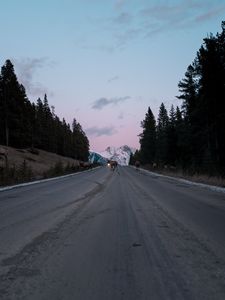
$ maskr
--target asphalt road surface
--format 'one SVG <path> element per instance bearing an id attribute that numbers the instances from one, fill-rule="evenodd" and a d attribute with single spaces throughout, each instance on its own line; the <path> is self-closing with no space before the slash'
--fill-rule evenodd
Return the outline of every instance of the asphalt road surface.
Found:
<path id="1" fill-rule="evenodd" d="M 66 178 L 0 192 L 0 299 L 47 300 L 56 299 L 81 300 L 117 300 L 124 299 L 131 300 L 148 299 L 165 300 L 170 299 L 225 300 L 225 194 L 215 192 L 167 178 L 163 178 L 127 167 L 120 167 L 114 172 L 105 167 Z"/>

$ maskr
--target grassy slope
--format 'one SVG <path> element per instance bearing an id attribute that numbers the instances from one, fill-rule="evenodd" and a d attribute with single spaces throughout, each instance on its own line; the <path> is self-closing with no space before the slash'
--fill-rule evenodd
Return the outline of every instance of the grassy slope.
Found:
<path id="1" fill-rule="evenodd" d="M 27 165 L 32 171 L 34 179 L 38 179 L 43 177 L 43 174 L 47 172 L 52 168 L 59 162 L 65 167 L 69 164 L 76 166 L 78 165 L 78 161 L 71 158 L 61 156 L 54 153 L 47 152 L 42 150 L 38 150 L 38 154 L 34 154 L 29 151 L 29 149 L 16 149 L 11 147 L 1 146 L 0 144 L 0 153 L 4 153 L 7 154 L 8 160 L 8 166 L 11 167 L 19 168 L 25 161 Z M 0 155 L 0 168 L 5 166 L 5 159 L 4 155 Z"/>

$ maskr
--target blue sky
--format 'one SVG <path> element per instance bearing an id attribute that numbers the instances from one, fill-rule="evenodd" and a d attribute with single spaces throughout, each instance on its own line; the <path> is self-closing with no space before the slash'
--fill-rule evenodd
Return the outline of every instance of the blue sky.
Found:
<path id="1" fill-rule="evenodd" d="M 74 117 L 80 122 L 89 138 L 91 149 L 101 151 L 110 145 L 117 146 L 127 144 L 133 147 L 139 147 L 137 135 L 141 132 L 140 123 L 144 118 L 149 105 L 156 116 L 160 103 L 164 102 L 168 110 L 172 104 L 177 105 L 181 102 L 175 98 L 178 93 L 177 84 L 183 77 L 187 67 L 194 59 L 205 37 L 211 32 L 215 34 L 221 31 L 221 21 L 225 19 L 225 0 L 182 0 L 178 1 L 154 0 L 22 0 L 0 0 L 1 8 L 0 28 L 1 40 L 0 65 L 3 65 L 6 59 L 11 59 L 13 63 L 20 82 L 24 84 L 30 101 L 36 101 L 38 97 L 43 98 L 45 92 L 48 96 L 49 104 L 55 106 L 56 113 L 60 118 L 65 117 L 67 122 L 71 122 Z"/>

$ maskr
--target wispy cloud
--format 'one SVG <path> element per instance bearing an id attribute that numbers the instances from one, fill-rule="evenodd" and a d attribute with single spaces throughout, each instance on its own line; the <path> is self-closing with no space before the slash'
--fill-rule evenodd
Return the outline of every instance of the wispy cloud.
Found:
<path id="1" fill-rule="evenodd" d="M 131 41 L 136 40 L 140 35 L 142 31 L 143 30 L 136 28 L 132 28 L 134 29 L 129 29 L 123 32 L 115 34 L 116 47 L 119 48 L 123 47 L 128 43 Z"/>
<path id="2" fill-rule="evenodd" d="M 110 17 L 104 16 L 100 18 L 96 18 L 91 27 L 103 32 L 102 37 L 108 36 L 106 45 L 104 40 L 94 41 L 88 45 L 83 46 L 84 49 L 96 50 L 111 53 L 111 54 L 124 49 L 135 42 L 140 42 L 147 38 L 149 39 L 155 36 L 171 31 L 175 31 L 187 29 L 192 29 L 201 22 L 201 23 L 206 22 L 221 15 L 225 10 L 225 4 L 221 5 L 222 0 L 179 0 L 173 1 L 163 0 L 159 1 L 155 0 L 150 1 L 140 0 L 138 3 L 130 5 L 129 0 L 117 0 L 114 6 L 118 9 L 114 12 L 114 17 Z"/>
<path id="3" fill-rule="evenodd" d="M 39 82 L 34 82 L 34 77 L 36 73 L 37 73 L 39 69 L 43 69 L 46 65 L 51 66 L 52 64 L 47 57 L 43 57 L 41 58 L 24 58 L 19 60 L 17 59 L 13 59 L 17 72 L 19 81 L 23 84 L 29 94 L 35 96 L 40 96 L 48 92 L 48 89 L 43 85 Z"/>
<path id="4" fill-rule="evenodd" d="M 117 133 L 117 131 L 115 127 L 111 126 L 101 127 L 97 127 L 95 126 L 93 127 L 88 128 L 84 131 L 88 134 L 87 135 L 98 137 L 105 135 L 107 136 L 111 136 Z"/>
<path id="5" fill-rule="evenodd" d="M 80 48 L 84 50 L 91 51 L 99 51 L 110 54 L 114 53 L 116 49 L 115 50 L 115 46 L 111 44 L 109 45 L 103 44 L 105 43 L 99 44 L 92 44 L 90 43 L 85 39 L 78 38 L 75 42 L 75 46 Z"/>
<path id="6" fill-rule="evenodd" d="M 220 1 L 200 0 L 184 0 L 176 2 L 163 1 L 153 4 L 147 5 L 136 14 L 132 27 L 130 27 L 129 31 L 127 30 L 122 33 L 120 39 L 124 41 L 123 44 L 127 43 L 131 39 L 144 38 L 150 38 L 153 36 L 161 34 L 168 31 L 181 30 L 187 28 L 193 28 L 197 23 L 202 22 L 206 22 L 224 13 L 225 9 L 225 4 L 221 5 Z M 139 24 L 139 27 L 136 25 Z"/>
<path id="7" fill-rule="evenodd" d="M 122 111 L 118 116 L 119 121 L 120 120 L 124 119 L 124 113 Z"/>
<path id="8" fill-rule="evenodd" d="M 143 17 L 154 18 L 158 20 L 162 20 L 163 22 L 168 21 L 172 21 L 183 18 L 186 18 L 192 14 L 196 15 L 195 14 L 201 11 L 207 10 L 211 7 L 215 7 L 214 5 L 212 6 L 209 1 L 197 0 L 199 1 L 186 0 L 184 0 L 177 3 L 172 4 L 166 1 L 162 2 L 159 4 L 154 5 L 150 5 L 147 7 L 141 10 L 140 13 Z"/>
<path id="9" fill-rule="evenodd" d="M 117 25 L 122 25 L 131 24 L 133 20 L 133 16 L 129 13 L 128 12 L 124 12 L 122 13 L 121 13 L 117 16 L 114 18 L 113 18 L 112 22 Z"/>
<path id="10" fill-rule="evenodd" d="M 119 76 L 116 76 L 109 78 L 107 82 L 110 83 L 119 79 Z"/>
<path id="11" fill-rule="evenodd" d="M 125 4 L 127 0 L 116 0 L 115 7 L 117 9 L 121 9 Z"/>
<path id="12" fill-rule="evenodd" d="M 203 22 L 213 18 L 219 15 L 224 14 L 225 10 L 225 5 L 218 7 L 214 9 L 208 11 L 196 17 L 196 21 L 199 22 Z"/>
<path id="13" fill-rule="evenodd" d="M 174 30 L 188 28 L 195 26 L 197 22 L 205 22 L 215 17 L 224 12 L 225 6 L 218 5 L 217 1 L 212 2 L 207 0 L 184 0 L 177 3 L 161 2 L 161 4 L 151 5 L 140 11 L 139 14 L 144 18 L 145 22 L 146 33 L 145 37 L 151 37 L 154 35 L 170 30 Z"/>
<path id="14" fill-rule="evenodd" d="M 131 98 L 128 96 L 124 96 L 126 97 L 117 97 L 108 99 L 103 97 L 103 98 L 98 99 L 95 101 L 94 102 L 92 106 L 92 109 L 95 109 L 100 110 L 109 105 L 116 105 L 129 99 Z"/>

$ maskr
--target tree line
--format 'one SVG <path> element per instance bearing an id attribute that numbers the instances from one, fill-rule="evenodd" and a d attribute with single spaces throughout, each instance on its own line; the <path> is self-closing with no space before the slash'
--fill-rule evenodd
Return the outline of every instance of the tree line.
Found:
<path id="1" fill-rule="evenodd" d="M 55 114 L 55 110 L 52 105 L 50 108 L 46 94 L 43 99 L 38 98 L 36 103 L 31 103 L 28 98 L 24 86 L 18 82 L 18 80 L 14 70 L 14 66 L 10 60 L 6 60 L 5 64 L 1 67 L 0 82 L 0 144 L 3 145 L 19 148 L 29 148 L 33 149 L 37 148 L 62 155 L 85 161 L 88 159 L 89 153 L 89 142 L 87 137 L 81 126 L 74 117 L 72 125 L 72 128 L 63 117 L 63 121 Z"/>
<path id="2" fill-rule="evenodd" d="M 211 34 L 205 38 L 194 60 L 188 67 L 186 71 L 185 76 L 178 84 L 180 95 L 176 97 L 181 100 L 181 105 L 176 108 L 172 105 L 168 113 L 164 103 L 160 105 L 157 121 L 155 118 L 150 107 L 149 107 L 144 119 L 141 123 L 143 130 L 140 136 L 140 149 L 132 159 L 140 159 L 143 164 L 169 165 L 183 170 L 190 173 L 203 173 L 211 175 L 220 175 L 225 176 L 225 20 L 222 23 L 222 32 L 215 35 Z"/>

